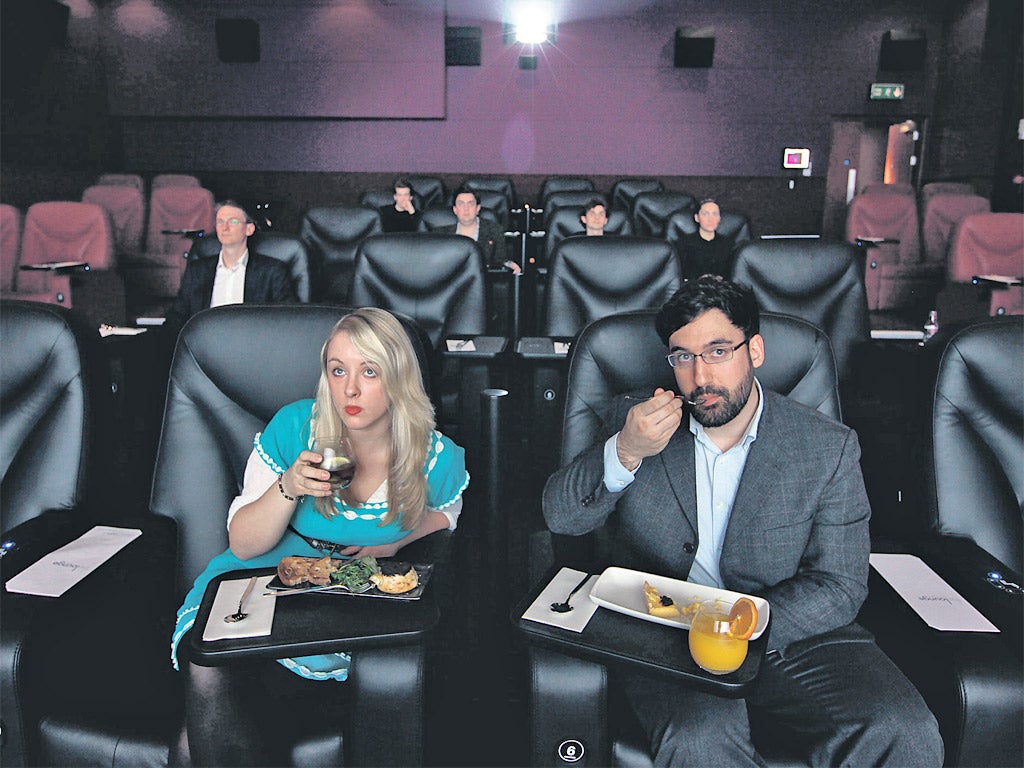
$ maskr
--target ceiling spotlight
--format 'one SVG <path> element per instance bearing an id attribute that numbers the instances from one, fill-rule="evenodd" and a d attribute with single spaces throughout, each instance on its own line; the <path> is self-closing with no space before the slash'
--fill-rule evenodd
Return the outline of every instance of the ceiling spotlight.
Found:
<path id="1" fill-rule="evenodd" d="M 517 24 L 515 30 L 516 41 L 522 44 L 540 44 L 546 42 L 548 38 L 548 31 L 547 24 L 543 21 L 529 20 L 531 21 L 522 22 Z"/>
<path id="2" fill-rule="evenodd" d="M 553 36 L 553 27 L 550 8 L 539 2 L 519 5 L 512 13 L 511 24 L 515 42 L 522 44 L 540 44 L 551 41 Z"/>

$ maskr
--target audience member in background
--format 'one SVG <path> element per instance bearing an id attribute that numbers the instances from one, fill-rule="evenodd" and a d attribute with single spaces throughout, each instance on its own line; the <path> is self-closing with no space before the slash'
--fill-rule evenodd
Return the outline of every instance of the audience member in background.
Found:
<path id="1" fill-rule="evenodd" d="M 607 206 L 604 200 L 600 197 L 595 197 L 586 202 L 583 208 L 583 213 L 580 217 L 585 229 L 586 236 L 603 236 L 605 233 L 604 228 L 608 223 Z"/>
<path id="2" fill-rule="evenodd" d="M 944 749 L 935 719 L 916 690 L 854 620 L 867 593 L 870 509 L 862 478 L 857 435 L 845 425 L 760 386 L 755 374 L 768 355 L 759 327 L 759 309 L 752 290 L 711 275 L 686 282 L 659 311 L 655 324 L 674 372 L 677 391 L 655 389 L 651 398 L 637 405 L 618 397 L 607 418 L 607 436 L 549 478 L 543 496 L 543 513 L 552 532 L 580 536 L 613 520 L 615 564 L 766 598 L 772 609 L 769 645 L 757 679 L 744 699 L 720 697 L 668 678 L 623 673 L 622 682 L 659 766 L 765 766 L 751 738 L 750 715 L 756 716 L 807 765 L 894 766 L 942 766 Z"/>
<path id="3" fill-rule="evenodd" d="M 416 210 L 413 197 L 414 191 L 410 183 L 403 178 L 398 178 L 393 182 L 394 196 L 394 204 L 385 206 L 379 209 L 383 232 L 417 232 L 421 216 L 420 212 Z"/>
<path id="4" fill-rule="evenodd" d="M 456 191 L 453 208 L 457 220 L 456 224 L 435 230 L 442 233 L 453 233 L 468 237 L 477 242 L 489 268 L 506 267 L 516 274 L 522 272 L 519 264 L 507 258 L 504 233 L 498 222 L 480 218 L 479 213 L 481 208 L 478 195 L 473 189 L 463 186 Z"/>
<path id="5" fill-rule="evenodd" d="M 255 233 L 255 221 L 242 206 L 230 199 L 218 204 L 216 208 L 216 233 L 221 245 L 220 254 L 190 261 L 187 266 L 175 301 L 167 316 L 165 327 L 173 332 L 172 339 L 191 316 L 206 308 L 239 303 L 297 303 L 297 296 L 287 267 L 277 259 L 250 252 L 247 239 Z"/>
<path id="6" fill-rule="evenodd" d="M 684 278 L 692 279 L 705 274 L 710 274 L 726 277 L 731 277 L 734 243 L 732 239 L 718 234 L 717 229 L 721 219 L 720 207 L 713 198 L 704 198 L 700 203 L 694 218 L 698 225 L 697 233 L 684 236 L 679 242 Z"/>

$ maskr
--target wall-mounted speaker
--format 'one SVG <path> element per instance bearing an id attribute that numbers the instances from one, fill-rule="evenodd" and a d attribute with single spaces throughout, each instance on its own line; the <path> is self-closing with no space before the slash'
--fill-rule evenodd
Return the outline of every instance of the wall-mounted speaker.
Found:
<path id="1" fill-rule="evenodd" d="M 680 27 L 676 29 L 674 45 L 674 68 L 711 68 L 713 61 L 715 42 L 714 32 L 712 28 Z"/>
<path id="2" fill-rule="evenodd" d="M 252 19 L 242 18 L 217 18 L 215 22 L 215 32 L 218 55 L 221 62 L 228 63 L 257 63 L 260 59 L 260 36 L 259 23 Z"/>
<path id="3" fill-rule="evenodd" d="M 481 66 L 481 26 L 446 26 L 445 31 L 445 66 Z"/>
<path id="4" fill-rule="evenodd" d="M 879 69 L 886 71 L 911 71 L 923 69 L 925 64 L 927 45 L 925 33 L 920 30 L 888 30 L 882 37 L 879 56 Z"/>
<path id="5" fill-rule="evenodd" d="M 520 55 L 518 58 L 518 66 L 520 70 L 536 70 L 538 66 L 538 55 Z"/>

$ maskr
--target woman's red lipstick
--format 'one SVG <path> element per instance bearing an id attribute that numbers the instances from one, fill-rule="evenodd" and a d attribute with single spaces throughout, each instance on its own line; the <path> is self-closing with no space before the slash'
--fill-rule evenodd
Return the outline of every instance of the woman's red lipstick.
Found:
<path id="1" fill-rule="evenodd" d="M 358 415 L 363 410 L 360 406 L 354 405 L 349 405 L 344 408 L 346 414 L 351 415 Z"/>

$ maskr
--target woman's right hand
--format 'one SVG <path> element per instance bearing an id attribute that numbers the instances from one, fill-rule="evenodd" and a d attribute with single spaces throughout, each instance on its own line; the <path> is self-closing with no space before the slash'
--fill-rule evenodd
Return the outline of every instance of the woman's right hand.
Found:
<path id="1" fill-rule="evenodd" d="M 308 450 L 303 450 L 295 461 L 282 476 L 281 480 L 284 488 L 288 495 L 297 497 L 302 496 L 325 497 L 331 495 L 331 486 L 327 481 L 330 476 L 328 472 L 318 466 L 324 460 L 321 454 Z"/>

